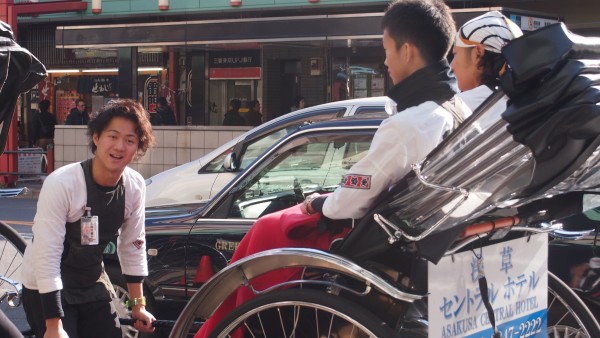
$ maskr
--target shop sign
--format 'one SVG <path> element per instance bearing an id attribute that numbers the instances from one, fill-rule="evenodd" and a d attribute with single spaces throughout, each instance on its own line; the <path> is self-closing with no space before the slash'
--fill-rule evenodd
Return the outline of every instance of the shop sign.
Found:
<path id="1" fill-rule="evenodd" d="M 528 16 L 512 14 L 510 16 L 511 21 L 515 22 L 523 31 L 533 31 L 544 27 L 553 24 L 560 22 L 556 19 L 552 19 L 537 17 Z"/>
<path id="2" fill-rule="evenodd" d="M 45 160 L 45 156 L 43 153 L 43 149 L 39 148 L 19 148 L 18 161 L 18 170 L 19 174 L 42 174 L 42 165 Z"/>
<path id="3" fill-rule="evenodd" d="M 254 67 L 252 68 L 214 68 L 210 69 L 209 75 L 210 79 L 261 79 L 261 67 Z"/>
<path id="4" fill-rule="evenodd" d="M 239 51 L 229 51 L 209 52 L 209 79 L 261 79 L 261 59 L 260 50 L 243 50 Z"/>
<path id="5" fill-rule="evenodd" d="M 118 57 L 118 53 L 117 50 L 99 49 L 75 49 L 71 51 L 76 59 L 95 59 L 93 58 L 100 59 L 114 59 Z"/>
<path id="6" fill-rule="evenodd" d="M 428 267 L 428 289 L 430 293 L 428 299 L 429 337 L 445 338 L 458 337 L 478 338 L 492 336 L 492 329 L 486 307 L 479 287 L 480 271 L 483 271 L 487 281 L 488 297 L 494 312 L 497 330 L 501 332 L 501 337 L 547 337 L 547 284 L 548 234 L 538 234 L 492 245 L 471 251 L 467 251 L 443 258 L 437 265 L 430 263 Z"/>
<path id="7" fill-rule="evenodd" d="M 90 85 L 91 87 L 88 92 L 95 94 L 109 93 L 114 92 L 116 87 L 115 83 L 116 77 L 92 77 Z M 79 80 L 86 80 L 84 78 Z"/>
<path id="8" fill-rule="evenodd" d="M 209 68 L 240 68 L 257 67 L 261 67 L 260 50 L 242 50 L 238 51 L 229 51 L 209 52 Z"/>
<path id="9" fill-rule="evenodd" d="M 115 92 L 118 86 L 118 80 L 116 76 L 77 76 L 77 92 L 81 93 L 102 94 L 112 93 Z M 60 85 L 63 81 L 59 78 L 60 79 L 55 79 L 55 85 Z"/>
<path id="10" fill-rule="evenodd" d="M 144 105 L 149 112 L 155 112 L 157 103 L 159 86 L 157 77 L 152 76 L 147 78 L 144 84 Z"/>

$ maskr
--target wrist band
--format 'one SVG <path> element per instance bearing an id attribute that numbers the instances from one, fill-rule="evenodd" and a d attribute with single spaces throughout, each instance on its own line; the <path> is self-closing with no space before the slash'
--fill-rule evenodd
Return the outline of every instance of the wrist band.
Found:
<path id="1" fill-rule="evenodd" d="M 146 306 L 146 298 L 144 297 L 140 297 L 138 298 L 134 298 L 126 301 L 125 303 L 126 307 L 130 308 L 136 305 L 141 305 Z"/>

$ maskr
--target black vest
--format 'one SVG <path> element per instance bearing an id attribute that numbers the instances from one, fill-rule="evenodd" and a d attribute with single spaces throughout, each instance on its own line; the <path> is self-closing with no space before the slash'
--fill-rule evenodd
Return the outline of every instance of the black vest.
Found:
<path id="1" fill-rule="evenodd" d="M 104 299 L 110 296 L 106 286 L 108 278 L 104 272 L 103 259 L 103 253 L 106 246 L 117 234 L 124 220 L 125 204 L 125 191 L 121 178 L 115 187 L 108 188 L 99 186 L 92 179 L 91 167 L 92 159 L 81 162 L 85 176 L 87 195 L 87 207 L 91 207 L 91 214 L 98 217 L 99 245 L 81 245 L 81 231 L 80 220 L 70 223 L 66 222 L 66 234 L 64 244 L 64 249 L 61 260 L 61 276 L 64 288 L 62 293 L 70 303 L 80 303 L 88 301 Z"/>

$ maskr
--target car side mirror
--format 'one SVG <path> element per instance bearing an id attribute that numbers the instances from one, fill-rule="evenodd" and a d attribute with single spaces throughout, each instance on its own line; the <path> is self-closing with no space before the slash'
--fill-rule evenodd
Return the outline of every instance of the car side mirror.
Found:
<path id="1" fill-rule="evenodd" d="M 226 171 L 234 171 L 238 169 L 235 161 L 236 157 L 235 153 L 231 152 L 232 153 L 227 154 L 223 160 L 223 167 L 224 167 Z"/>

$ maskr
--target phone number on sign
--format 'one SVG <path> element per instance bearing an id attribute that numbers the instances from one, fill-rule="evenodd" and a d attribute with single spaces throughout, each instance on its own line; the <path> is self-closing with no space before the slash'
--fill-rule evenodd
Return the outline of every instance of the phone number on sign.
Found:
<path id="1" fill-rule="evenodd" d="M 515 319 L 497 326 L 497 329 L 501 334 L 503 338 L 514 338 L 537 337 L 547 337 L 547 310 L 544 310 L 536 312 L 520 318 Z M 493 333 L 491 327 L 490 329 L 470 335 L 464 338 L 470 338 L 491 337 Z"/>
<path id="2" fill-rule="evenodd" d="M 498 330 L 502 333 L 502 337 L 509 338 L 541 337 L 547 337 L 547 310 L 545 309 L 528 315 L 508 322 L 503 324 L 499 325 Z"/>
<path id="3" fill-rule="evenodd" d="M 513 338 L 511 337 L 520 338 L 531 337 L 540 334 L 545 326 L 543 325 L 544 321 L 541 317 L 537 317 L 526 321 L 519 324 L 517 329 L 514 325 L 504 329 L 502 333 L 502 337 Z"/>

